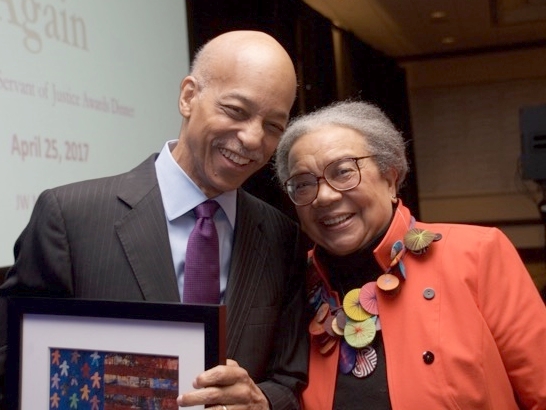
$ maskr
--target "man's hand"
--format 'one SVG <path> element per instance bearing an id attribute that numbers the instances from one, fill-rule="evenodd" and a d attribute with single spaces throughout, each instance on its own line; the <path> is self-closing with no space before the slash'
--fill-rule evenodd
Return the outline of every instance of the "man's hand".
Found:
<path id="1" fill-rule="evenodd" d="M 177 399 L 178 406 L 185 407 L 199 405 L 214 405 L 206 409 L 221 410 L 269 410 L 269 406 L 267 398 L 250 377 L 245 369 L 241 368 L 236 361 L 228 359 L 226 365 L 217 366 L 200 374 L 193 383 L 193 387 L 197 390 L 180 395 Z"/>

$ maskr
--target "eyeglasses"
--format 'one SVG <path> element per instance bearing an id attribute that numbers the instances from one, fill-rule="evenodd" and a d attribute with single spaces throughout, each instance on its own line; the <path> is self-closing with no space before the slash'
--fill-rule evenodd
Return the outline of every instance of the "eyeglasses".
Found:
<path id="1" fill-rule="evenodd" d="M 302 206 L 310 204 L 317 198 L 319 189 L 319 181 L 324 178 L 328 185 L 337 191 L 346 191 L 355 188 L 361 182 L 360 161 L 374 156 L 372 154 L 367 156 L 348 158 L 343 158 L 329 163 L 324 169 L 323 176 L 318 177 L 311 173 L 305 173 L 294 175 L 284 182 L 284 186 L 290 198 L 295 205 Z"/>

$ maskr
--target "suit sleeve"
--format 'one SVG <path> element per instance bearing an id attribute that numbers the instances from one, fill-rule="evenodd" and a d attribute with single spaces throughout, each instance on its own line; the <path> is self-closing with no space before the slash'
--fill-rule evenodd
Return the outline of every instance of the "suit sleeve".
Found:
<path id="1" fill-rule="evenodd" d="M 55 197 L 52 191 L 46 191 L 39 196 L 28 224 L 15 243 L 14 250 L 15 261 L 0 289 L 0 378 L 4 380 L 7 345 L 7 296 L 66 296 L 71 295 L 72 282 L 70 260 L 70 253 L 61 212 Z M 0 397 L 4 389 L 4 382 L 0 379 Z"/>
<path id="2" fill-rule="evenodd" d="M 526 409 L 546 409 L 546 363 L 543 356 L 546 351 L 546 307 L 539 296 L 538 291 L 517 252 L 506 236 L 497 229 L 492 229 L 483 239 L 482 244 L 483 248 L 479 250 L 479 271 L 478 290 L 482 313 L 496 341 L 517 398 Z"/>
<path id="3" fill-rule="evenodd" d="M 281 314 L 279 318 L 273 350 L 273 354 L 270 372 L 271 376 L 267 381 L 257 384 L 268 398 L 271 410 L 291 410 L 300 408 L 300 396 L 302 391 L 307 384 L 308 350 L 309 345 L 306 321 L 304 316 L 306 303 L 305 296 L 305 282 L 304 282 L 306 254 L 305 244 L 299 234 L 293 260 L 292 269 Z"/>

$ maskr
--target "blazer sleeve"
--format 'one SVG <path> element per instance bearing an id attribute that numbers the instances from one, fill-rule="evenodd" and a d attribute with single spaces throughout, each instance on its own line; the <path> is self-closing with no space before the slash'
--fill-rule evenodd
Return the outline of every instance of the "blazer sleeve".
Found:
<path id="1" fill-rule="evenodd" d="M 482 313 L 496 341 L 509 377 L 517 397 L 525 409 L 546 409 L 546 364 L 543 356 L 546 351 L 546 307 L 539 296 L 538 291 L 516 250 L 507 237 L 497 229 L 491 229 L 482 239 L 478 267 L 478 298 Z"/>

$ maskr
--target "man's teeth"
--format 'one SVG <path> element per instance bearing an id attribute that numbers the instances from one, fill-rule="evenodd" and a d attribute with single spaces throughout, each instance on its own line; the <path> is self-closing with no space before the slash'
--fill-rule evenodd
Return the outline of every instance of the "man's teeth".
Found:
<path id="1" fill-rule="evenodd" d="M 340 223 L 350 218 L 350 215 L 346 215 L 342 216 L 339 216 L 334 218 L 328 219 L 323 221 L 323 224 L 328 226 Z"/>
<path id="2" fill-rule="evenodd" d="M 239 165 L 246 165 L 250 163 L 250 159 L 242 157 L 238 155 L 231 151 L 224 149 L 219 149 L 222 154 L 222 155 Z"/>

